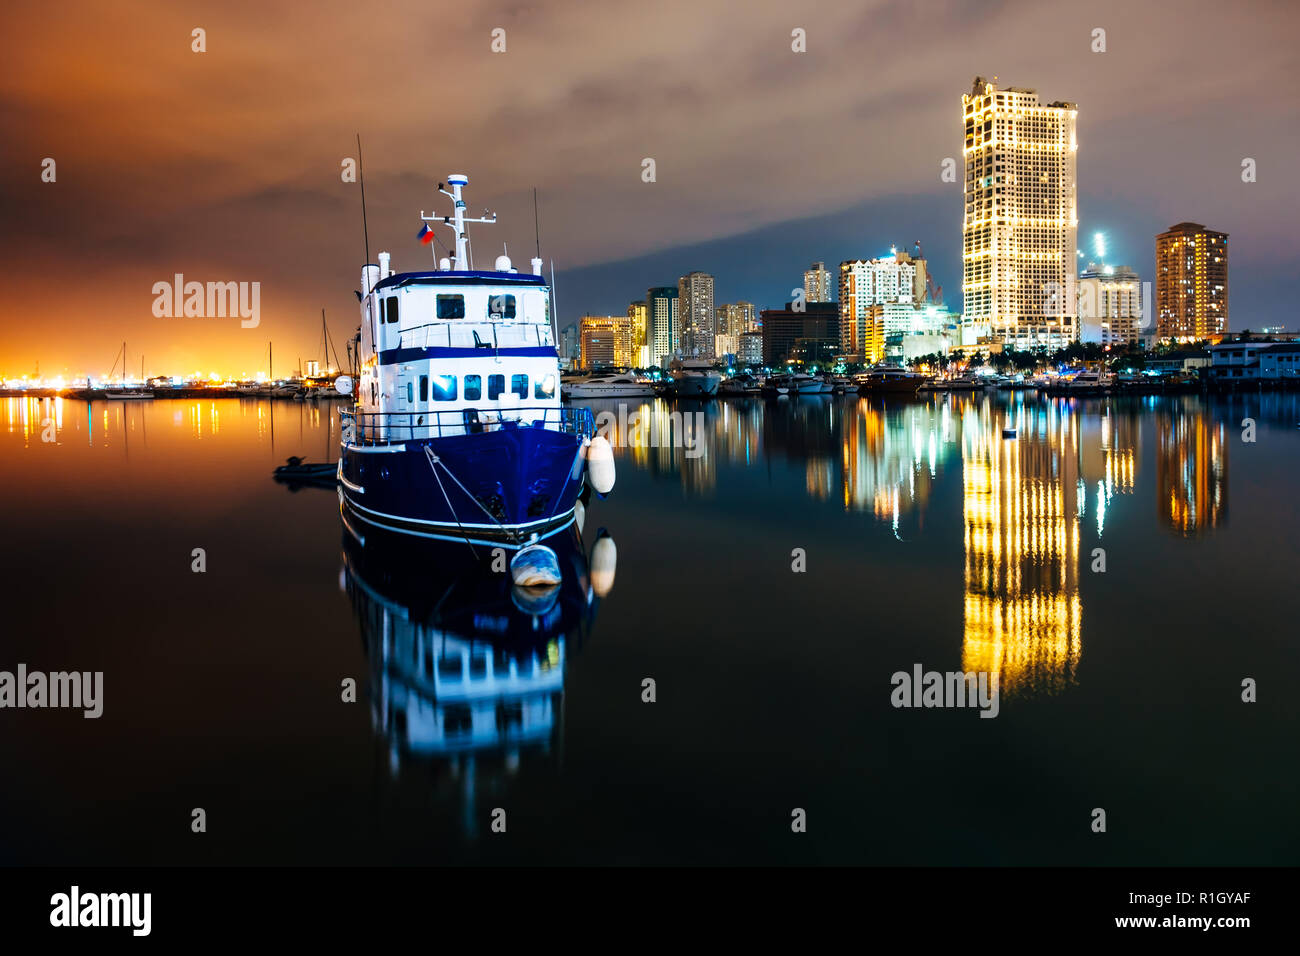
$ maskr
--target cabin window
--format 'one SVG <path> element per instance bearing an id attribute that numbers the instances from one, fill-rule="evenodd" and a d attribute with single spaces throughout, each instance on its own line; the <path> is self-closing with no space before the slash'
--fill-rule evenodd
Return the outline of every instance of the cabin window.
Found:
<path id="1" fill-rule="evenodd" d="M 512 294 L 497 294 L 489 297 L 489 317 L 512 319 L 516 317 L 516 297 Z"/>
<path id="2" fill-rule="evenodd" d="M 414 383 L 409 380 L 406 384 L 406 399 L 408 403 L 414 403 Z"/>
<path id="3" fill-rule="evenodd" d="M 384 308 L 385 322 L 390 324 L 399 322 L 399 313 L 398 296 L 388 296 L 384 301 Z"/>
<path id="4" fill-rule="evenodd" d="M 419 399 L 421 403 L 427 402 L 429 393 L 429 377 L 426 375 L 421 375 L 419 381 Z"/>
<path id="5" fill-rule="evenodd" d="M 435 401 L 454 401 L 457 397 L 457 379 L 455 375 L 441 375 L 433 377 L 433 397 Z"/>
<path id="6" fill-rule="evenodd" d="M 476 374 L 472 374 L 464 376 L 464 398 L 467 400 L 476 401 L 481 399 L 482 388 L 481 381 L 481 376 Z"/>
<path id="7" fill-rule="evenodd" d="M 555 379 L 553 375 L 547 375 L 543 380 L 539 380 L 535 383 L 534 390 L 534 395 L 535 399 L 548 399 L 554 397 L 555 385 Z"/>
<path id="8" fill-rule="evenodd" d="M 459 294 L 453 295 L 445 295 L 441 294 L 437 296 L 436 305 L 437 319 L 460 319 L 465 317 L 465 311 L 464 296 Z"/>
<path id="9" fill-rule="evenodd" d="M 498 400 L 505 389 L 505 380 L 504 375 L 496 374 L 488 376 L 488 397 L 489 401 L 494 401 Z"/>
<path id="10" fill-rule="evenodd" d="M 528 376 L 525 374 L 517 374 L 512 376 L 511 383 L 511 391 L 521 399 L 527 400 L 528 390 Z"/>

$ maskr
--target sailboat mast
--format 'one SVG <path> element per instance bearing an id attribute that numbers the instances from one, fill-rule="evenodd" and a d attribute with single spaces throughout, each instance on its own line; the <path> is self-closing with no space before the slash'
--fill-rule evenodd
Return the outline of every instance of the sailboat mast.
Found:
<path id="1" fill-rule="evenodd" d="M 273 371 L 272 342 L 268 339 L 268 381 L 274 381 Z"/>

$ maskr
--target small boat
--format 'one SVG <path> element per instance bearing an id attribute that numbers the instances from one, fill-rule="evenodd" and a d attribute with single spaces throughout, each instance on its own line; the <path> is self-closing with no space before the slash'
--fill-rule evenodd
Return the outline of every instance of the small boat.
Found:
<path id="1" fill-rule="evenodd" d="M 1056 384 L 1049 386 L 1045 390 L 1048 395 L 1059 396 L 1070 396 L 1100 395 L 1108 392 L 1114 383 L 1114 378 L 1111 374 L 1087 370 L 1081 370 L 1067 377 L 1065 376 L 1057 380 Z"/>
<path id="2" fill-rule="evenodd" d="M 330 488 L 335 487 L 338 468 L 338 461 L 317 463 L 307 462 L 297 456 L 291 456 L 284 465 L 279 466 L 274 470 L 273 477 L 277 482 L 289 485 L 293 491 L 302 486 L 312 486 Z"/>
<path id="3" fill-rule="evenodd" d="M 585 379 L 565 382 L 561 382 L 561 396 L 570 399 L 617 398 L 632 397 L 653 397 L 656 393 L 653 383 L 647 380 L 641 379 L 630 373 L 616 373 L 591 376 Z"/>
<path id="4" fill-rule="evenodd" d="M 1018 435 L 1017 429 L 1013 427 L 1004 427 L 1002 430 L 1002 437 L 1005 439 L 1015 439 Z"/>
<path id="5" fill-rule="evenodd" d="M 737 397 L 760 394 L 761 386 L 755 377 L 745 373 L 724 380 L 718 387 L 718 396 Z"/>
<path id="6" fill-rule="evenodd" d="M 777 375 L 768 377 L 761 386 L 761 393 L 769 397 L 784 396 L 789 395 L 791 391 L 790 380 L 790 376 L 786 375 Z"/>
<path id="7" fill-rule="evenodd" d="M 152 391 L 133 389 L 110 389 L 105 391 L 104 398 L 114 400 L 135 400 L 152 399 L 155 397 Z"/>

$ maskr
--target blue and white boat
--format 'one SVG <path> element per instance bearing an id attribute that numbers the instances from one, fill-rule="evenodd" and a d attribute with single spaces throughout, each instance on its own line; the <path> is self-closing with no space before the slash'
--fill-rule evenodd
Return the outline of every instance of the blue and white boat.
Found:
<path id="1" fill-rule="evenodd" d="M 503 254 L 491 271 L 474 271 L 468 257 L 467 222 L 492 223 L 497 218 L 465 219 L 467 176 L 456 174 L 438 189 L 453 201 L 453 216 L 422 216 L 425 233 L 438 224 L 454 230 L 455 258 L 442 258 L 431 271 L 393 272 L 388 252 L 363 268 L 354 406 L 343 410 L 338 485 L 345 520 L 426 538 L 521 547 L 573 524 L 575 503 L 587 479 L 589 458 L 601 483 L 612 486 L 612 461 L 605 438 L 596 436 L 590 409 L 562 407 L 550 288 L 542 276 L 542 259 L 533 258 L 530 273 L 520 273 Z"/>

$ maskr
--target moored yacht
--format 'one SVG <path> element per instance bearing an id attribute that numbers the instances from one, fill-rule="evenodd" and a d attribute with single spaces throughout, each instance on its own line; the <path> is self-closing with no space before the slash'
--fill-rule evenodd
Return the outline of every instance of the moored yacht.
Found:
<path id="1" fill-rule="evenodd" d="M 588 478 L 587 460 L 601 460 L 602 494 L 612 486 L 612 457 L 606 440 L 595 435 L 591 410 L 562 408 L 549 289 L 541 274 L 542 260 L 534 257 L 531 272 L 521 274 L 503 254 L 491 270 L 473 270 L 468 257 L 466 222 L 492 223 L 497 217 L 467 220 L 462 192 L 469 179 L 457 173 L 438 189 L 453 201 L 453 216 L 423 216 L 422 239 L 438 224 L 454 229 L 455 255 L 429 271 L 395 272 L 387 252 L 363 267 L 355 405 L 343 410 L 339 492 L 345 515 L 369 525 L 421 537 L 522 545 L 573 523 L 575 502 Z M 338 385 L 346 392 L 354 384 L 341 376 Z"/>
<path id="2" fill-rule="evenodd" d="M 670 365 L 670 373 L 673 379 L 669 389 L 676 398 L 704 398 L 714 396 L 717 392 L 722 380 L 721 374 L 713 369 L 710 361 L 697 359 L 676 359 Z"/>
<path id="3" fill-rule="evenodd" d="M 928 381 L 927 376 L 900 368 L 887 366 L 876 366 L 857 376 L 858 394 L 915 394 L 923 383 Z"/>
<path id="4" fill-rule="evenodd" d="M 562 382 L 562 396 L 571 399 L 641 397 L 653 397 L 656 393 L 654 385 L 651 381 L 639 378 L 631 373 L 610 373 L 594 375 L 584 379 Z"/>

